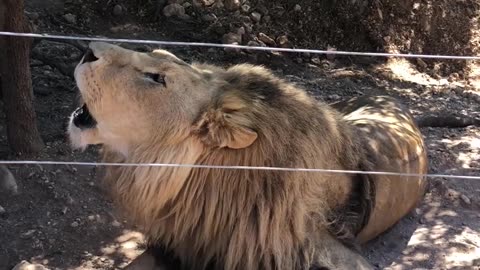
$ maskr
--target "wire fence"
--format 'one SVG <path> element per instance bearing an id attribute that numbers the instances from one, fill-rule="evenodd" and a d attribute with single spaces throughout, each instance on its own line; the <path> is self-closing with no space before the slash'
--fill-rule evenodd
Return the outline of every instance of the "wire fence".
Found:
<path id="1" fill-rule="evenodd" d="M 306 49 L 251 46 L 232 44 L 226 44 L 191 42 L 167 41 L 137 39 L 126 39 L 99 37 L 57 35 L 51 34 L 21 33 L 0 31 L 0 36 L 10 36 L 24 38 L 35 38 L 60 40 L 94 41 L 156 45 L 171 46 L 202 47 L 227 48 L 263 51 L 271 51 L 295 53 L 328 54 L 334 55 L 357 56 L 382 57 L 419 58 L 459 60 L 480 60 L 480 56 L 435 55 L 421 54 L 412 54 L 368 52 L 361 52 L 328 50 Z M 332 169 L 310 168 L 296 168 L 274 167 L 252 166 L 231 166 L 209 165 L 187 164 L 147 163 L 115 163 L 93 162 L 61 161 L 10 160 L 0 161 L 1 165 L 61 165 L 84 166 L 102 166 L 157 167 L 201 168 L 211 169 L 258 170 L 300 172 L 335 173 L 344 174 L 359 174 L 382 175 L 413 177 L 434 177 L 456 179 L 461 179 L 480 180 L 480 176 L 470 175 L 438 174 L 420 174 L 378 171 L 340 170 Z"/>
<path id="2" fill-rule="evenodd" d="M 416 58 L 442 59 L 455 60 L 480 60 L 480 56 L 467 56 L 445 55 L 413 54 L 390 53 L 372 52 L 360 52 L 348 51 L 326 50 L 308 49 L 292 48 L 269 47 L 255 46 L 251 46 L 232 44 L 204 43 L 198 42 L 161 41 L 157 40 L 133 39 L 124 39 L 112 38 L 98 37 L 57 35 L 49 34 L 23 33 L 10 32 L 0 31 L 0 36 L 9 36 L 35 38 L 59 40 L 97 41 L 107 42 L 130 43 L 155 45 L 174 46 L 203 47 L 227 48 L 264 51 L 271 51 L 297 53 L 304 53 L 319 54 L 334 55 L 357 56 L 385 57 Z"/>
<path id="3" fill-rule="evenodd" d="M 55 165 L 88 166 L 101 166 L 106 167 L 111 166 L 116 167 L 120 166 L 127 167 L 165 167 L 188 168 L 218 169 L 235 170 L 256 170 L 275 171 L 298 172 L 309 172 L 341 174 L 357 174 L 380 175 L 394 176 L 417 177 L 433 177 L 457 179 L 461 179 L 480 180 L 480 176 L 479 176 L 444 174 L 427 174 L 405 173 L 381 171 L 370 171 L 350 170 L 330 169 L 308 168 L 269 167 L 263 166 L 234 166 L 212 165 L 187 164 L 171 163 L 116 163 L 94 162 L 59 161 L 46 161 L 24 160 L 0 161 L 0 164 L 7 165 Z"/>

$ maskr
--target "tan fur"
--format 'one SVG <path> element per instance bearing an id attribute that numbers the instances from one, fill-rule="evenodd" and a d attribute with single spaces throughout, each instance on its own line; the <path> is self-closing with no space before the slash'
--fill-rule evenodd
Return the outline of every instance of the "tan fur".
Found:
<path id="1" fill-rule="evenodd" d="M 307 95 L 300 89 L 278 78 L 265 68 L 244 64 L 225 69 L 204 64 L 187 64 L 165 50 L 148 54 L 140 53 L 103 43 L 91 43 L 90 47 L 99 61 L 78 65 L 75 75 L 82 96 L 98 125 L 90 130 L 76 129 L 70 121 L 70 136 L 76 148 L 91 144 L 103 144 L 105 162 L 262 166 L 358 170 L 387 170 L 423 173 L 426 169 L 426 156 L 421 136 L 407 112 L 392 102 L 380 106 L 372 113 L 355 110 L 339 112 Z M 409 211 L 421 197 L 424 187 L 424 178 L 408 178 L 259 170 L 234 170 L 176 167 L 107 167 L 105 181 L 114 198 L 135 224 L 140 226 L 152 245 L 160 245 L 175 255 L 187 269 L 202 269 L 208 266 L 217 269 L 307 269 L 311 267 L 328 267 L 334 269 L 371 269 L 370 265 L 357 253 L 343 244 L 357 240 L 364 242 L 385 231 Z M 145 72 L 161 74 L 165 78 L 166 86 L 145 79 Z M 391 114 L 389 120 L 371 119 L 379 111 Z M 350 215 L 350 205 L 359 211 Z M 364 123 L 372 132 L 362 131 Z M 370 188 L 372 192 L 359 191 Z M 404 136 L 399 132 L 411 132 Z"/>

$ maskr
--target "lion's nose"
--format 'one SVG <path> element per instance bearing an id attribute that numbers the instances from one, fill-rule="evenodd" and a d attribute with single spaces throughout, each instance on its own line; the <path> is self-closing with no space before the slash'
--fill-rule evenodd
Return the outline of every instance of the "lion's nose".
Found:
<path id="1" fill-rule="evenodd" d="M 84 55 L 83 59 L 81 63 L 82 64 L 90 62 L 93 62 L 99 59 L 96 57 L 91 49 L 88 49 Z"/>

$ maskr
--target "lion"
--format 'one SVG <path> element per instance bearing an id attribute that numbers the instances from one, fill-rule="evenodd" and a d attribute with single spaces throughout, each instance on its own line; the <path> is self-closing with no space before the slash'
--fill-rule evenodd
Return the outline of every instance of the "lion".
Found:
<path id="1" fill-rule="evenodd" d="M 148 249 L 125 269 L 372 269 L 372 265 L 361 255 L 359 246 L 389 229 L 417 205 L 425 192 L 427 165 L 426 149 L 419 128 L 406 108 L 393 98 L 386 96 L 361 97 L 329 105 L 306 94 L 305 90 L 278 77 L 265 67 L 248 64 L 239 64 L 226 68 L 204 63 L 187 63 L 166 50 L 139 52 L 108 43 L 93 42 L 75 70 L 75 78 L 83 103 L 70 117 L 68 132 L 72 147 L 83 149 L 90 145 L 101 145 L 103 162 L 124 163 L 129 166 L 106 166 L 104 180 L 113 199 L 126 215 L 146 236 Z M 352 170 L 357 172 L 319 172 L 266 169 L 262 167 L 313 168 L 336 170 Z M 184 164 L 180 166 L 132 166 L 132 163 Z M 400 172 L 414 175 L 365 174 L 366 171 Z M 258 169 L 222 168 L 217 166 L 254 166 Z"/>

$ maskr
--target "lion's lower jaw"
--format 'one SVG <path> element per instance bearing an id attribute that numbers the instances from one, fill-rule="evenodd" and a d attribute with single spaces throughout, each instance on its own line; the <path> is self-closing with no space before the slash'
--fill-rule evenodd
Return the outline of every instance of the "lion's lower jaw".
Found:
<path id="1" fill-rule="evenodd" d="M 74 125 L 72 120 L 71 119 L 68 125 L 67 133 L 71 147 L 74 149 L 83 151 L 87 148 L 89 144 L 87 134 Z"/>

